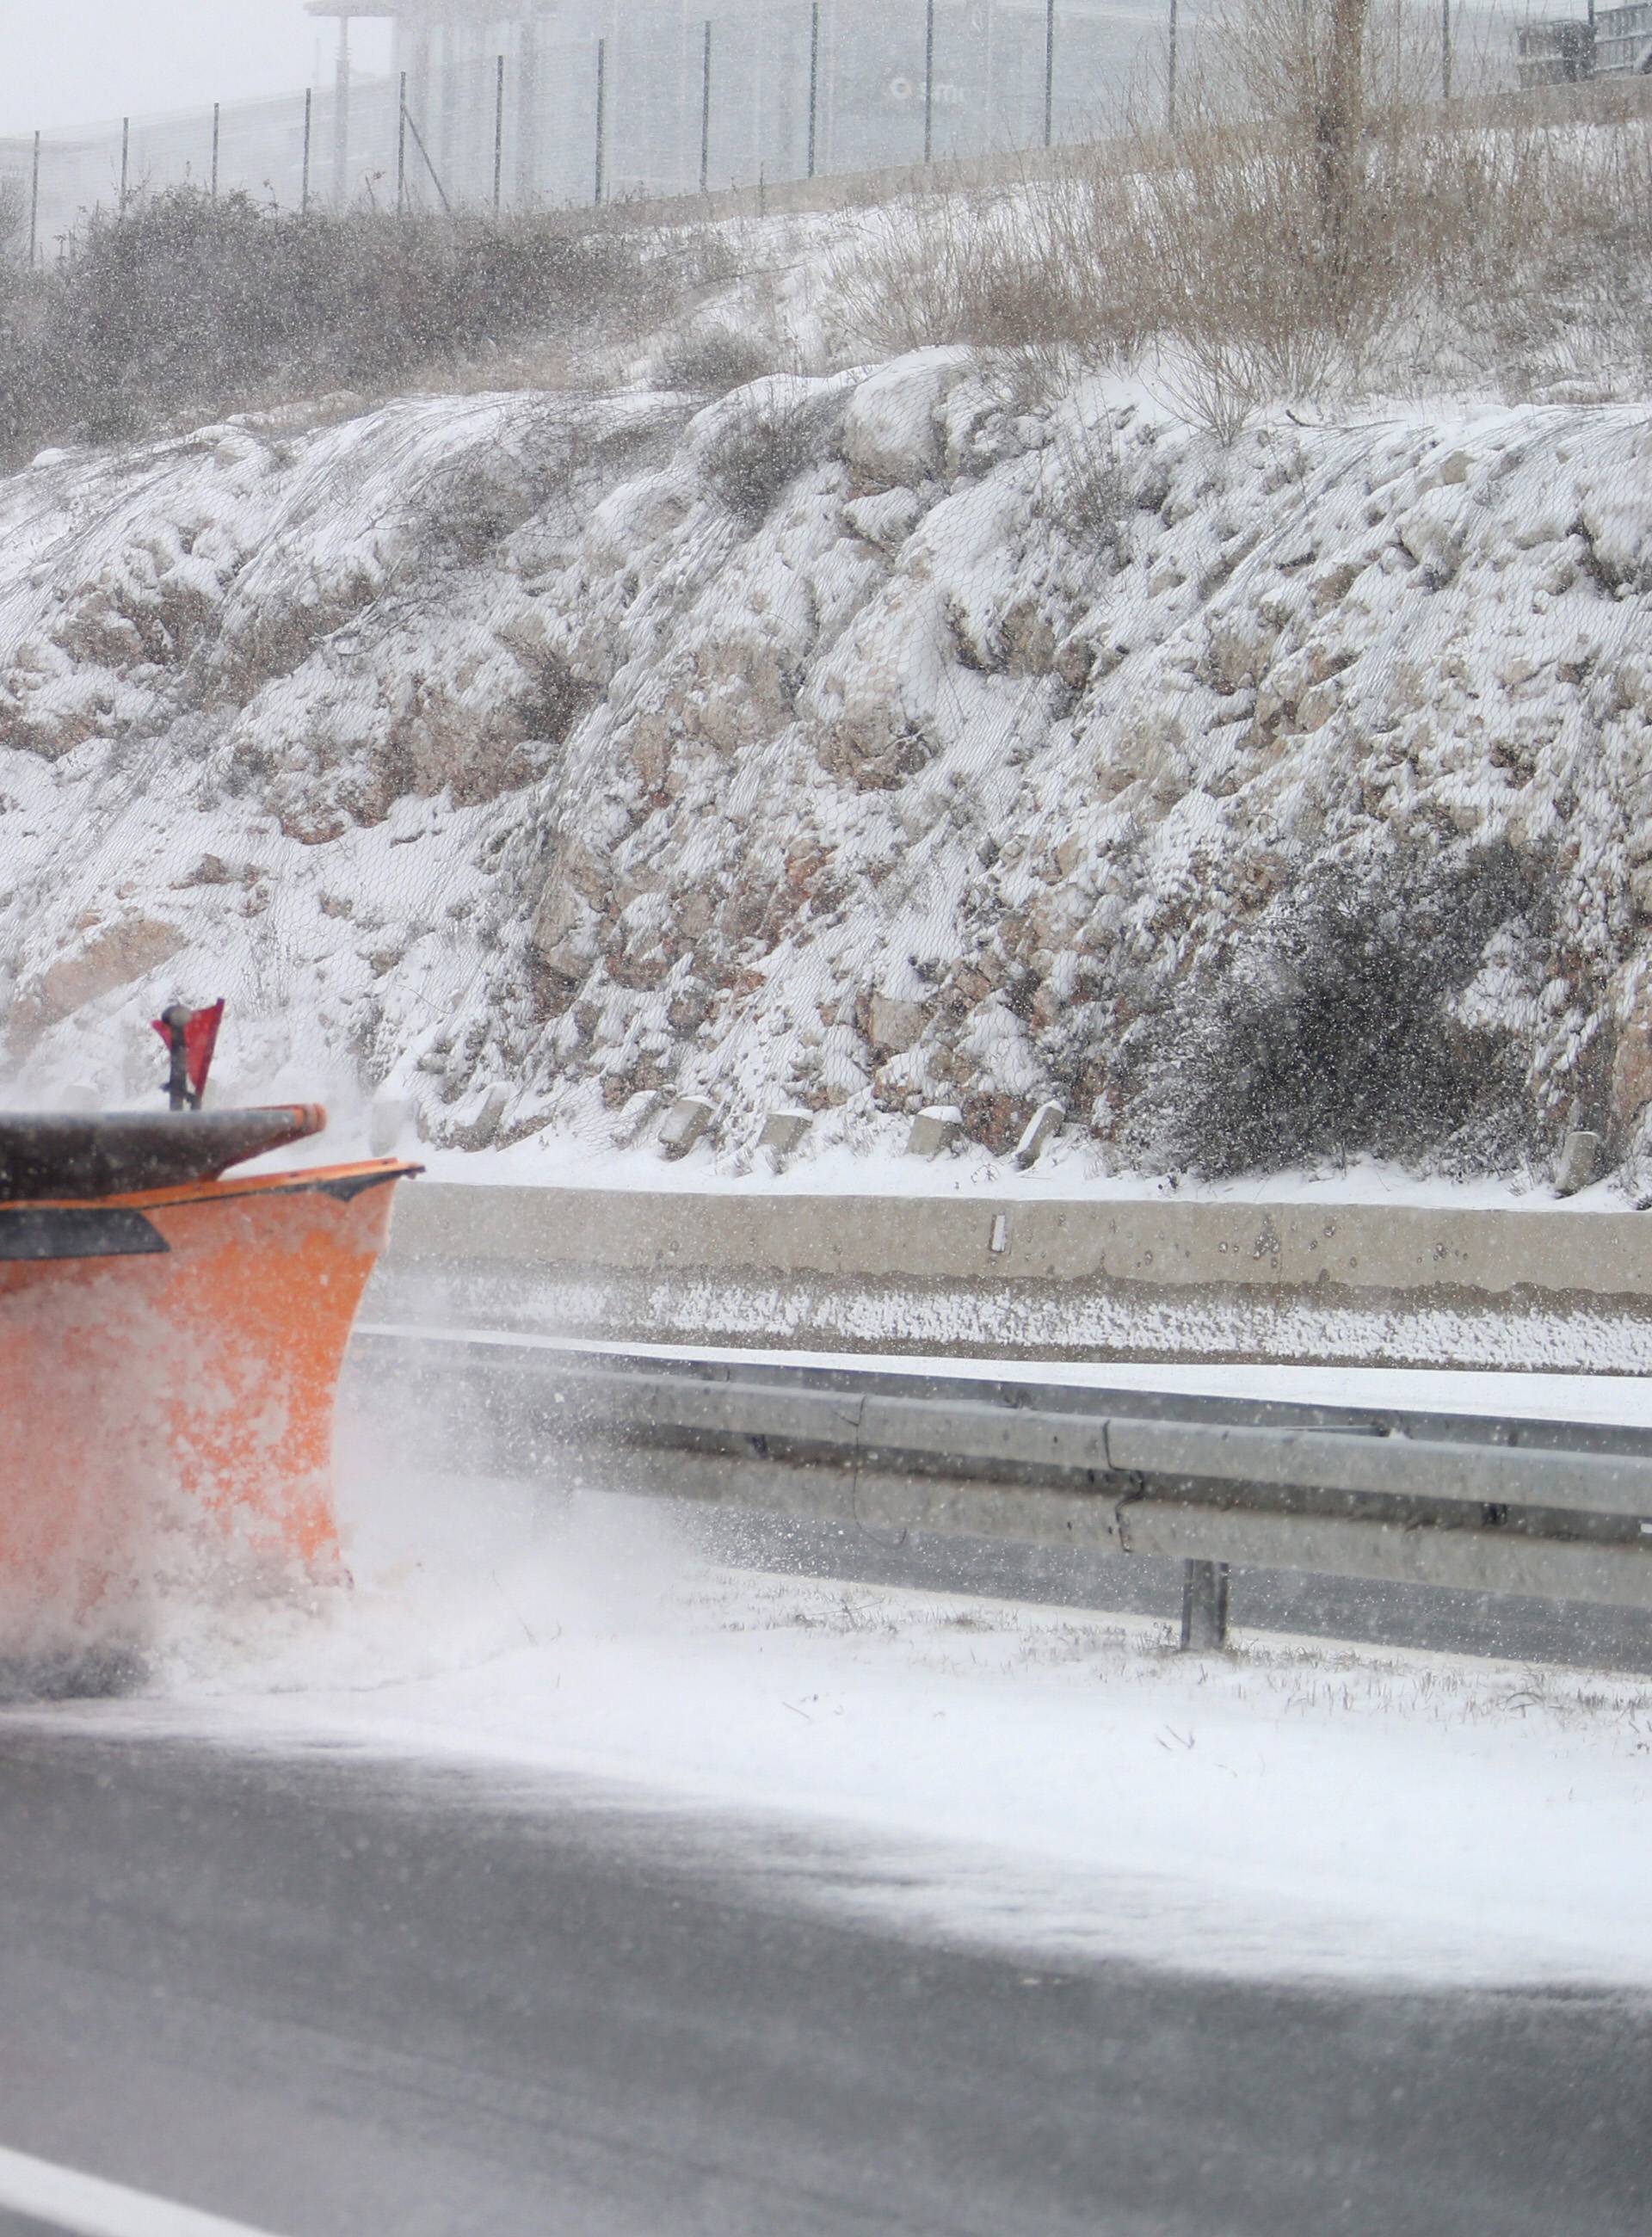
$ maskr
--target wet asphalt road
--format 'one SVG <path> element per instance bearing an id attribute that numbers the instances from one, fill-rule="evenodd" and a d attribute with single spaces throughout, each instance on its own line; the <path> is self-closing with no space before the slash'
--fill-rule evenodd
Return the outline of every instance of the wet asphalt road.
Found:
<path id="1" fill-rule="evenodd" d="M 820 1884 L 855 1873 L 853 1854 L 817 1836 L 725 1825 L 552 1778 L 393 1764 L 320 1748 L 281 1756 L 99 1732 L 95 1715 L 0 1717 L 0 2143 L 297 2237 L 840 2237 L 873 2232 L 1049 2237 L 1642 2237 L 1652 2222 L 1652 2003 L 1587 1995 L 1424 1996 L 1239 1984 L 946 1945 L 821 1904 Z"/>

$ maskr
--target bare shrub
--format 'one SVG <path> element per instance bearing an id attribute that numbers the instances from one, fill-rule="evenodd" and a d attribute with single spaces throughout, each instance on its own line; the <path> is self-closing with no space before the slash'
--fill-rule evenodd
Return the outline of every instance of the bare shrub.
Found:
<path id="1" fill-rule="evenodd" d="M 785 488 L 809 467 L 818 463 L 841 424 L 843 406 L 840 394 L 776 385 L 758 390 L 735 406 L 702 458 L 703 471 L 724 502 L 750 531 L 760 526 Z"/>
<path id="2" fill-rule="evenodd" d="M 1135 1125 L 1172 1165 L 1217 1175 L 1363 1153 L 1416 1159 L 1456 1143 L 1465 1158 L 1506 1169 L 1534 1142 L 1539 1121 L 1523 1099 L 1523 1061 L 1514 1046 L 1462 1028 L 1450 1006 L 1479 968 L 1490 940 L 1512 927 L 1541 939 L 1549 927 L 1550 900 L 1530 867 L 1506 847 L 1479 848 L 1444 861 L 1435 850 L 1397 845 L 1385 863 L 1318 865 L 1284 894 L 1202 983 L 1179 987 L 1174 1005 L 1138 1033 L 1127 1066 L 1142 1080 L 1174 1079 L 1173 1101 L 1144 1092 Z"/>
<path id="3" fill-rule="evenodd" d="M 683 283 L 676 261 L 650 233 L 577 226 L 552 215 L 429 217 L 272 210 L 241 193 L 213 197 L 189 187 L 136 197 L 122 214 L 96 212 L 84 221 L 61 266 L 21 278 L 0 308 L 0 447 L 13 451 L 45 440 L 117 440 L 284 394 L 383 390 L 433 366 L 460 366 L 530 337 L 652 327 L 679 306 Z"/>
<path id="4" fill-rule="evenodd" d="M 654 377 L 661 386 L 710 396 L 722 395 L 749 384 L 775 370 L 773 348 L 756 336 L 720 322 L 684 332 L 668 343 L 657 360 Z"/>
<path id="5" fill-rule="evenodd" d="M 0 175 L 0 257 L 16 254 L 27 260 L 27 243 L 22 240 L 28 222 L 29 193 L 23 181 L 13 175 Z"/>
<path id="6" fill-rule="evenodd" d="M 1061 425 L 1046 453 L 1037 499 L 1043 516 L 1057 524 L 1081 547 L 1122 556 L 1126 538 L 1125 522 L 1133 505 L 1111 424 L 1070 419 Z"/>
<path id="7" fill-rule="evenodd" d="M 1110 338 L 1121 343 L 1133 338 L 1123 329 L 1109 336 L 1113 292 L 1094 254 L 1097 245 L 1071 177 L 1059 176 L 1048 186 L 993 196 L 924 192 L 889 206 L 852 263 L 839 276 L 836 313 L 849 339 L 881 351 L 902 352 L 941 343 L 968 343 L 989 349 L 1047 351 L 1077 341 L 1093 353 Z"/>

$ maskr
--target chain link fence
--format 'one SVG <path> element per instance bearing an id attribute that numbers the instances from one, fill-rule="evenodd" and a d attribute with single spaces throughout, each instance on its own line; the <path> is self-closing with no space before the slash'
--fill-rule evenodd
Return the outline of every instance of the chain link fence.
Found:
<path id="1" fill-rule="evenodd" d="M 122 208 L 134 196 L 188 183 L 216 194 L 241 190 L 280 208 L 553 209 L 1028 152 L 1095 135 L 1129 99 L 1173 112 L 1176 68 L 1186 71 L 1201 26 L 1199 0 L 788 0 L 699 15 L 690 5 L 614 9 L 606 36 L 556 42 L 535 16 L 492 28 L 456 21 L 403 33 L 398 71 L 385 78 L 338 77 L 300 95 L 0 142 L 0 210 L 15 254 L 42 262 L 70 253 L 76 227 L 90 211 Z M 1441 41 L 1448 91 L 1452 48 L 1477 55 L 1480 77 L 1510 78 L 1521 16 L 1459 4 L 1418 9 L 1418 23 Z"/>

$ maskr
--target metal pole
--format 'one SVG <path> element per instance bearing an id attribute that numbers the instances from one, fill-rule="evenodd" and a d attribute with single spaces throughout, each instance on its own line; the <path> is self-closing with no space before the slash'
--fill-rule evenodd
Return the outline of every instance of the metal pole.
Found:
<path id="1" fill-rule="evenodd" d="M 709 18 L 704 23 L 702 86 L 698 181 L 700 195 L 704 195 L 708 192 L 710 108 L 712 25 Z"/>
<path id="2" fill-rule="evenodd" d="M 816 173 L 820 15 L 819 0 L 811 0 L 807 143 L 807 177 L 812 179 Z"/>
<path id="3" fill-rule="evenodd" d="M 926 0 L 925 32 L 923 162 L 927 166 L 931 162 L 933 135 L 933 81 L 935 33 L 935 0 Z"/>
<path id="4" fill-rule="evenodd" d="M 506 90 L 506 56 L 501 53 L 497 56 L 493 160 L 492 205 L 495 214 L 499 214 L 501 206 L 503 132 Z"/>
<path id="5" fill-rule="evenodd" d="M 404 214 L 406 203 L 406 102 L 407 74 L 404 69 L 400 75 L 397 148 L 397 210 L 399 215 Z"/>
<path id="6" fill-rule="evenodd" d="M 122 152 L 119 207 L 120 214 L 123 215 L 127 207 L 129 194 L 129 116 L 122 119 Z"/>
<path id="7" fill-rule="evenodd" d="M 301 214 L 307 214 L 309 204 L 313 109 L 313 90 L 307 88 L 305 92 L 302 152 L 301 202 Z"/>
<path id="8" fill-rule="evenodd" d="M 1176 129 L 1176 113 L 1179 12 L 1178 0 L 1169 0 L 1167 69 L 1166 119 L 1168 133 L 1174 135 Z"/>
<path id="9" fill-rule="evenodd" d="M 1189 1560 L 1184 1566 L 1180 1647 L 1182 1652 L 1206 1652 L 1221 1649 L 1226 1643 L 1229 1594 L 1229 1573 L 1227 1564 Z"/>
<path id="10" fill-rule="evenodd" d="M 348 146 L 351 71 L 349 50 L 349 17 L 346 15 L 340 17 L 340 36 L 335 66 L 333 153 L 333 187 L 334 204 L 342 211 L 348 201 Z"/>
<path id="11" fill-rule="evenodd" d="M 210 183 L 210 198 L 216 200 L 219 189 L 221 117 L 221 103 L 214 102 L 213 109 Z"/>
<path id="12" fill-rule="evenodd" d="M 1043 129 L 1043 145 L 1047 149 L 1052 145 L 1053 135 L 1054 73 L 1055 34 L 1055 0 L 1046 0 L 1045 49 Z"/>
<path id="13" fill-rule="evenodd" d="M 1452 43 L 1451 0 L 1442 0 L 1443 60 L 1442 76 L 1442 94 L 1444 101 L 1449 102 L 1451 98 L 1453 63 Z"/>
<path id="14" fill-rule="evenodd" d="M 538 102 L 539 51 L 537 28 L 541 18 L 531 12 L 521 19 L 519 36 L 519 65 L 515 91 L 516 142 L 514 158 L 516 203 L 525 209 L 534 206 L 538 199 Z"/>
<path id="15" fill-rule="evenodd" d="M 31 272 L 36 261 L 41 162 L 41 133 L 37 129 L 34 135 L 30 200 L 29 263 Z"/>
<path id="16" fill-rule="evenodd" d="M 605 181 L 605 95 L 606 91 L 605 54 L 606 40 L 599 38 L 597 43 L 597 68 L 594 204 L 600 207 L 604 198 Z"/>

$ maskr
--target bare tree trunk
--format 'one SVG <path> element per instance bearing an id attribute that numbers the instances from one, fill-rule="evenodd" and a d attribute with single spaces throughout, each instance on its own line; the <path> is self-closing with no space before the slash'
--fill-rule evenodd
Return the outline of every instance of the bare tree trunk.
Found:
<path id="1" fill-rule="evenodd" d="M 1367 0 L 1330 0 L 1332 22 L 1316 120 L 1323 253 L 1338 311 L 1347 308 L 1348 290 L 1353 280 L 1354 247 L 1362 174 L 1360 144 L 1363 118 L 1363 43 Z"/>

